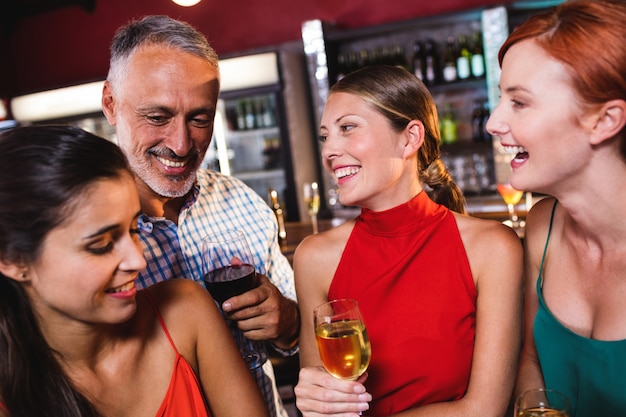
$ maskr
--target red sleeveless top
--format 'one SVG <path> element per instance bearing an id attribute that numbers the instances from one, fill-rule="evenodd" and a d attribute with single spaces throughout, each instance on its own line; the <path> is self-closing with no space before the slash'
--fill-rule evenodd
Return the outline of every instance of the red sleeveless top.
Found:
<path id="1" fill-rule="evenodd" d="M 468 386 L 474 344 L 477 294 L 466 253 L 453 214 L 445 207 L 434 203 L 423 190 L 409 202 L 386 211 L 379 212 L 363 209 L 348 240 L 329 290 L 329 299 L 352 298 L 358 300 L 368 332 L 372 349 L 372 356 L 365 385 L 373 397 L 368 415 L 384 416 L 430 403 L 456 400 L 462 398 Z"/>
<path id="2" fill-rule="evenodd" d="M 176 354 L 172 376 L 168 390 L 158 411 L 155 417 L 210 417 L 198 379 L 192 367 L 178 351 L 152 298 L 148 290 L 144 289 L 147 298 L 150 302 L 165 333 Z"/>
<path id="3" fill-rule="evenodd" d="M 198 379 L 193 369 L 183 356 L 179 354 L 174 343 L 156 306 L 148 290 L 144 291 L 170 343 L 176 354 L 172 376 L 168 390 L 158 411 L 155 417 L 210 417 Z M 8 413 L 6 408 L 0 401 L 0 408 L 3 412 Z"/>

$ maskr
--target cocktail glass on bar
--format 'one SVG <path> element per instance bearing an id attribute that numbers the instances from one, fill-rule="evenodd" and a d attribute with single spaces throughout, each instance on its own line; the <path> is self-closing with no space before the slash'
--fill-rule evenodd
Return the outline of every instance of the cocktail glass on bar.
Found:
<path id="1" fill-rule="evenodd" d="M 514 206 L 520 202 L 524 192 L 516 189 L 512 187 L 509 183 L 501 183 L 497 185 L 497 189 L 499 193 L 504 201 L 506 203 L 509 215 L 509 219 L 504 222 L 502 222 L 513 228 L 519 227 L 524 225 L 520 222 Z"/>

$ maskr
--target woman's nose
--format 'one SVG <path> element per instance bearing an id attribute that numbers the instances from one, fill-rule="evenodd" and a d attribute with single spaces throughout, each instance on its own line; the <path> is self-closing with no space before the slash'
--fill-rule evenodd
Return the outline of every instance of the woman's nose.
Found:
<path id="1" fill-rule="evenodd" d="M 321 154 L 324 159 L 331 159 L 339 154 L 339 150 L 337 146 L 339 142 L 334 140 L 329 136 L 327 136 L 322 146 Z"/>
<path id="2" fill-rule="evenodd" d="M 127 246 L 124 250 L 125 255 L 124 260 L 120 266 L 123 269 L 129 271 L 139 271 L 144 270 L 147 264 L 143 251 L 141 244 L 138 240 L 131 237 L 127 242 Z"/>
<path id="3" fill-rule="evenodd" d="M 490 116 L 488 120 L 486 125 L 486 129 L 488 133 L 494 136 L 500 136 L 507 130 L 506 125 L 502 119 L 501 115 L 500 106 L 498 105 L 493 111 Z"/>

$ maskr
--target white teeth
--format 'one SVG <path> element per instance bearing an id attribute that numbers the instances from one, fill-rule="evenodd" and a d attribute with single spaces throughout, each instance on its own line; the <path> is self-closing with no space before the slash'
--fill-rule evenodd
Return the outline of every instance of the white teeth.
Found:
<path id="1" fill-rule="evenodd" d="M 185 166 L 185 162 L 176 162 L 166 159 L 157 156 L 156 158 L 163 164 L 168 167 L 181 168 Z"/>
<path id="2" fill-rule="evenodd" d="M 338 180 L 339 179 L 350 175 L 354 175 L 360 171 L 360 167 L 344 167 L 346 168 L 342 168 L 335 170 L 335 174 Z"/>
<path id="3" fill-rule="evenodd" d="M 123 285 L 122 286 L 107 290 L 107 292 L 112 293 L 117 293 L 121 292 L 128 291 L 135 287 L 135 285 L 134 281 L 132 281 L 128 283 Z"/>
<path id="4" fill-rule="evenodd" d="M 503 146 L 505 153 L 514 154 L 522 153 L 526 152 L 525 148 L 524 148 L 520 146 Z"/>

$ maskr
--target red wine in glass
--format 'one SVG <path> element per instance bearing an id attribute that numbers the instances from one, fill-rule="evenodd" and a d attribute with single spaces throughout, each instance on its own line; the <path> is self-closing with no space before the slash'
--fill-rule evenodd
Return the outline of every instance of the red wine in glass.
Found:
<path id="1" fill-rule="evenodd" d="M 204 275 L 204 280 L 206 287 L 216 301 L 221 304 L 228 299 L 253 289 L 257 286 L 257 280 L 254 266 L 247 264 L 239 265 L 228 265 L 209 272 Z"/>

